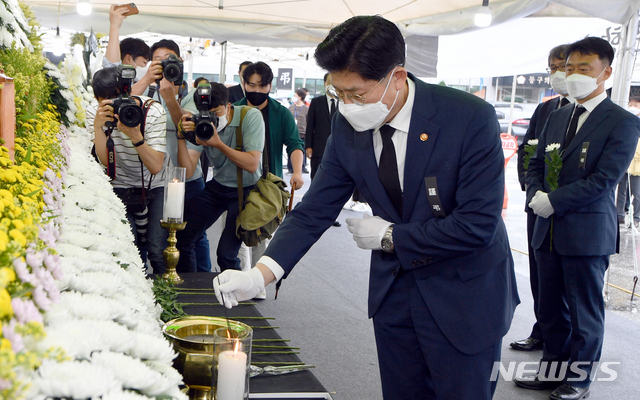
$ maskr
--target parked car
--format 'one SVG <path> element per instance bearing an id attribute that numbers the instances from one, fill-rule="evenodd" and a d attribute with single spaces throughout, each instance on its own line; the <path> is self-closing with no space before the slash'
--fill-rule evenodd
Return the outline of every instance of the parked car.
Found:
<path id="1" fill-rule="evenodd" d="M 512 123 L 512 130 L 511 134 L 516 137 L 518 144 L 521 144 L 524 136 L 525 135 L 530 123 L 530 119 L 535 110 L 536 104 L 522 104 L 516 103 L 514 105 Z M 494 106 L 499 123 L 500 123 L 501 133 L 506 133 L 508 130 L 509 120 L 511 105 L 510 103 L 495 103 Z"/>

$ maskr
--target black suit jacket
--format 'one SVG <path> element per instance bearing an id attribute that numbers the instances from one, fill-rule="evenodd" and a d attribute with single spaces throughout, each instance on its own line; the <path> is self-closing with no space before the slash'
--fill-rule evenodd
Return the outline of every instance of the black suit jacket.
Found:
<path id="1" fill-rule="evenodd" d="M 534 139 L 538 139 L 542 132 L 548 118 L 549 114 L 557 109 L 561 98 L 563 97 L 560 96 L 538 105 L 530 121 L 530 124 L 521 144 L 518 149 L 517 167 L 518 175 L 518 179 L 521 185 L 522 190 L 525 191 L 525 170 L 523 166 L 524 157 L 525 155 L 524 148 L 528 141 Z"/>
<path id="2" fill-rule="evenodd" d="M 237 85 L 229 88 L 229 102 L 233 104 L 245 97 L 245 95 L 240 84 Z"/>
<path id="3" fill-rule="evenodd" d="M 311 148 L 313 153 L 313 158 L 322 158 L 327 141 L 331 133 L 331 119 L 329 107 L 327 101 L 327 96 L 323 95 L 312 99 L 307 116 L 307 125 L 305 141 L 305 148 Z"/>

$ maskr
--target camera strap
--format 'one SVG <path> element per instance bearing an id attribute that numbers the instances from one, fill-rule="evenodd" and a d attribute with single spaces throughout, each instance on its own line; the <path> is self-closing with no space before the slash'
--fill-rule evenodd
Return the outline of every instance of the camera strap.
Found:
<path id="1" fill-rule="evenodd" d="M 108 158 L 107 171 L 109 177 L 113 180 L 116 176 L 116 170 L 115 151 L 113 139 L 111 138 L 111 134 L 113 130 L 112 128 L 109 128 L 104 132 L 107 137 L 106 145 Z"/>

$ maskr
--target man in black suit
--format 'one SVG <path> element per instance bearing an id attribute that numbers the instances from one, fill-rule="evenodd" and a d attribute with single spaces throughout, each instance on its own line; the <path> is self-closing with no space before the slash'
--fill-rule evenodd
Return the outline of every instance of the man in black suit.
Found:
<path id="1" fill-rule="evenodd" d="M 564 107 L 551 113 L 540 137 L 536 153 L 531 159 L 526 178 L 527 203 L 537 216 L 531 243 L 538 263 L 539 293 L 538 318 L 544 341 L 544 347 L 538 375 L 513 379 L 517 385 L 529 389 L 555 389 L 549 397 L 553 400 L 578 400 L 588 397 L 593 369 L 598 368 L 603 343 L 605 310 L 602 292 L 610 254 L 616 253 L 618 230 L 614 190 L 633 158 L 640 133 L 640 122 L 638 118 L 615 104 L 608 98 L 603 84 L 611 75 L 614 50 L 607 41 L 597 37 L 588 37 L 570 45 L 566 52 L 566 82 L 569 95 L 576 99 L 576 105 Z M 562 163 L 556 186 L 552 187 L 548 179 L 550 167 L 545 161 L 547 145 L 559 148 Z"/>
<path id="2" fill-rule="evenodd" d="M 310 176 L 313 179 L 321 162 L 326 144 L 328 139 L 331 134 L 331 120 L 337 108 L 337 100 L 332 97 L 328 94 L 312 99 L 307 116 L 307 124 L 305 142 L 306 155 L 310 160 L 311 171 Z M 324 74 L 324 82 L 325 90 L 331 83 L 331 77 L 329 73 Z M 341 226 L 340 222 L 336 220 L 331 226 L 337 227 Z"/>
<path id="3" fill-rule="evenodd" d="M 306 134 L 305 140 L 306 156 L 310 159 L 311 171 L 311 179 L 313 179 L 322 159 L 327 141 L 331 133 L 331 119 L 337 108 L 337 100 L 332 98 L 329 94 L 316 97 L 312 101 L 308 112 Z M 325 88 L 331 84 L 331 78 L 329 72 L 324 75 L 324 84 Z"/>
<path id="4" fill-rule="evenodd" d="M 243 72 L 246 67 L 252 63 L 251 61 L 245 61 L 240 64 L 239 69 L 240 84 L 233 86 L 229 88 L 229 101 L 232 105 L 245 97 L 243 86 Z"/>
<path id="5" fill-rule="evenodd" d="M 524 166 L 525 154 L 525 147 L 530 140 L 537 140 L 540 136 L 550 113 L 566 105 L 575 102 L 568 94 L 565 81 L 565 66 L 567 45 L 561 45 L 553 48 L 549 53 L 547 70 L 550 75 L 550 82 L 553 90 L 561 96 L 540 104 L 536 109 L 530 121 L 530 125 L 518 150 L 518 178 L 523 191 L 525 191 L 525 176 L 526 170 Z M 537 320 L 538 290 L 538 269 L 531 242 L 536 216 L 526 204 L 524 209 L 527 213 L 527 228 L 530 280 L 534 304 L 534 312 Z M 543 346 L 542 335 L 538 321 L 533 326 L 530 336 L 525 339 L 510 343 L 511 349 L 523 351 L 542 350 Z"/>

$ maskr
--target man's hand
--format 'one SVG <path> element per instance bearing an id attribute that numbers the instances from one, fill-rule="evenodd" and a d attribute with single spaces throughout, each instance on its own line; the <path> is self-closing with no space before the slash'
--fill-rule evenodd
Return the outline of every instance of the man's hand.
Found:
<path id="1" fill-rule="evenodd" d="M 306 150 L 306 154 L 307 158 L 311 159 L 313 154 L 313 152 L 312 148 L 307 148 Z"/>
<path id="2" fill-rule="evenodd" d="M 123 15 L 128 11 L 126 7 L 123 7 L 119 9 L 116 9 L 117 4 L 111 4 L 109 12 L 109 20 L 110 26 L 119 29 L 122 25 L 123 21 L 127 17 Z"/>
<path id="3" fill-rule="evenodd" d="M 362 219 L 356 218 L 347 218 L 346 222 L 349 232 L 353 234 L 353 238 L 359 248 L 371 250 L 380 250 L 382 240 L 387 229 L 392 223 L 385 220 L 377 216 L 372 216 L 365 213 Z"/>
<path id="4" fill-rule="evenodd" d="M 176 86 L 171 82 L 164 78 L 162 78 L 159 84 L 158 90 L 160 94 L 165 101 L 165 102 L 174 101 L 175 103 Z"/>
<path id="5" fill-rule="evenodd" d="M 529 206 L 535 214 L 544 218 L 547 218 L 553 214 L 554 210 L 549 200 L 547 193 L 538 190 L 532 199 L 529 204 Z"/>
<path id="6" fill-rule="evenodd" d="M 114 121 L 114 117 L 112 104 L 112 100 L 105 99 L 101 101 L 96 111 L 94 122 L 94 126 L 99 127 L 105 126 L 107 121 L 112 122 Z"/>
<path id="7" fill-rule="evenodd" d="M 188 114 L 183 114 L 181 118 L 181 123 L 182 127 L 185 132 L 191 132 L 195 130 L 195 124 L 192 120 L 187 120 L 193 117 L 194 116 L 190 113 L 186 113 Z M 182 138 L 184 136 L 178 129 L 178 132 Z"/>
<path id="8" fill-rule="evenodd" d="M 212 137 L 205 141 L 201 140 L 196 134 L 196 140 L 197 144 L 216 148 L 220 148 L 223 144 L 219 136 L 217 129 L 212 123 L 213 131 Z M 193 130 L 195 130 L 195 123 L 194 126 Z"/>
<path id="9" fill-rule="evenodd" d="M 140 125 L 138 125 L 134 127 L 128 127 L 124 125 L 118 119 L 117 128 L 117 129 L 123 133 L 130 138 L 133 143 L 137 143 L 143 140 L 144 138 L 140 130 Z M 116 114 L 116 118 L 118 117 Z"/>
<path id="10" fill-rule="evenodd" d="M 294 172 L 291 177 L 290 182 L 291 187 L 297 190 L 303 187 L 304 183 L 302 173 L 296 173 Z"/>
<path id="11" fill-rule="evenodd" d="M 227 270 L 223 272 L 213 279 L 213 285 L 216 297 L 220 303 L 229 309 L 238 305 L 238 302 L 251 299 L 265 289 L 265 281 L 262 272 L 256 266 L 249 271 Z"/>
<path id="12" fill-rule="evenodd" d="M 138 77 L 146 86 L 150 85 L 158 80 L 163 79 L 163 75 L 162 70 L 161 61 L 158 60 L 154 61 L 150 61 L 148 65 L 148 69 L 146 73 L 143 77 Z"/>

